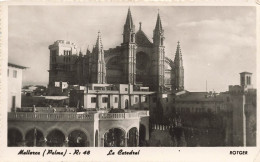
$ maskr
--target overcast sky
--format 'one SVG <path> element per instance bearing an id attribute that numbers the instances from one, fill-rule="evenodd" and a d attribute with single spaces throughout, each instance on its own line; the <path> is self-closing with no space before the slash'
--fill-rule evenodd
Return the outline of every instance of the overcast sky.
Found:
<path id="1" fill-rule="evenodd" d="M 142 22 L 142 29 L 151 40 L 156 21 L 158 10 L 159 9 L 163 27 L 165 31 L 165 47 L 166 55 L 174 61 L 174 57 L 178 40 L 180 41 L 183 56 L 185 76 L 185 89 L 192 91 L 205 91 L 206 79 L 208 83 L 208 90 L 225 91 L 228 89 L 228 85 L 235 85 L 239 84 L 239 73 L 245 71 L 253 72 L 253 84 L 256 84 L 256 11 L 254 7 L 131 7 L 132 17 L 138 31 L 139 26 L 139 22 Z M 48 46 L 57 40 L 65 39 L 75 42 L 84 52 L 88 45 L 92 48 L 96 41 L 98 29 L 101 31 L 103 44 L 105 49 L 112 48 L 122 43 L 122 37 L 123 27 L 126 18 L 128 6 L 106 7 L 84 6 L 79 7 L 63 6 L 9 6 L 9 62 L 29 67 L 30 68 L 24 71 L 23 80 L 23 84 L 48 84 L 49 54 Z"/>

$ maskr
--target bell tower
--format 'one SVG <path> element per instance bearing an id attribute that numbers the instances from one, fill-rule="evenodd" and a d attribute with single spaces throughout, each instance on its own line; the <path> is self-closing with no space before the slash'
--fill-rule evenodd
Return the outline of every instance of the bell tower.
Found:
<path id="1" fill-rule="evenodd" d="M 135 41 L 135 26 L 133 23 L 131 12 L 129 7 L 126 21 L 124 26 L 123 37 L 123 42 L 121 45 L 122 49 L 122 54 L 123 72 L 123 83 L 130 84 L 134 85 L 136 82 L 136 49 L 137 47 Z"/>
<path id="2" fill-rule="evenodd" d="M 163 90 L 164 84 L 164 72 L 165 56 L 165 52 L 164 39 L 165 39 L 164 35 L 164 31 L 162 27 L 161 19 L 159 14 L 158 12 L 156 24 L 155 28 L 153 32 L 153 46 L 152 65 L 152 69 L 151 73 L 153 85 L 154 85 L 153 90 L 160 92 L 164 91 Z"/>

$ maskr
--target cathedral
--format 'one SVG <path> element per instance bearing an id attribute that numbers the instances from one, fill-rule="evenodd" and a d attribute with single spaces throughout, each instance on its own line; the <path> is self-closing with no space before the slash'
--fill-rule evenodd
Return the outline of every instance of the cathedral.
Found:
<path id="1" fill-rule="evenodd" d="M 146 35 L 142 29 L 141 23 L 137 31 L 129 7 L 123 30 L 123 39 L 121 45 L 107 50 L 103 49 L 101 34 L 99 31 L 98 34 L 96 43 L 92 50 L 88 49 L 85 53 L 77 50 L 77 46 L 73 43 L 69 41 L 59 40 L 49 46 L 50 52 L 49 88 L 55 87 L 56 82 L 66 83 L 69 85 L 84 85 L 93 83 L 102 84 L 130 84 L 136 86 L 143 86 L 147 87 L 151 90 L 159 93 L 172 92 L 172 93 L 184 90 L 184 70 L 180 43 L 178 42 L 174 60 L 165 56 L 165 45 L 164 47 L 165 38 L 163 26 L 159 13 L 158 12 L 157 19 L 153 33 L 153 40 L 151 41 Z"/>

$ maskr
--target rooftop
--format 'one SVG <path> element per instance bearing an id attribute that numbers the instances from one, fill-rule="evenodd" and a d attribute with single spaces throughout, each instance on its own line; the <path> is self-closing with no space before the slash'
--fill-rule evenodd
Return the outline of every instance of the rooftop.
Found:
<path id="1" fill-rule="evenodd" d="M 187 93 L 180 95 L 175 99 L 178 101 L 222 101 L 222 98 L 218 95 L 216 94 L 218 93 L 202 92 L 187 92 Z"/>
<path id="2" fill-rule="evenodd" d="M 11 63 L 8 63 L 9 68 L 10 67 L 14 67 L 16 68 L 25 69 L 29 67 L 26 67 L 19 65 Z"/>
<path id="3" fill-rule="evenodd" d="M 249 72 L 244 71 L 246 72 L 242 72 L 239 74 L 253 74 Z"/>

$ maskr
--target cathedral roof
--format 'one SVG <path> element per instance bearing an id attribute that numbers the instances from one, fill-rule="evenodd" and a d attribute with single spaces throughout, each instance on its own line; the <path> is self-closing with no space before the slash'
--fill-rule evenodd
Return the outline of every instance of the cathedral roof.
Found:
<path id="1" fill-rule="evenodd" d="M 141 29 L 141 26 L 139 30 L 136 34 L 136 43 L 138 46 L 147 47 L 152 47 L 152 44 L 148 37 L 146 35 Z"/>

